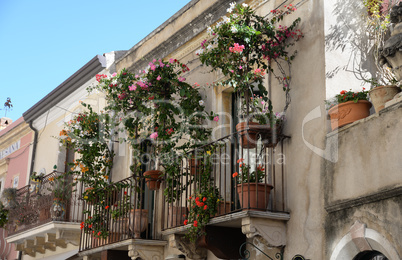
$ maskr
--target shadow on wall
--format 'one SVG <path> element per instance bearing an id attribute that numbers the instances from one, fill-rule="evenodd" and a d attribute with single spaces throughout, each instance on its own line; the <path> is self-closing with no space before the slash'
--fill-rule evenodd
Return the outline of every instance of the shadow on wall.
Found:
<path id="1" fill-rule="evenodd" d="M 352 72 L 358 80 L 370 79 L 375 77 L 376 67 L 374 62 L 372 45 L 367 35 L 367 30 L 366 19 L 368 14 L 367 10 L 362 1 L 351 1 L 337 0 L 332 7 L 333 7 L 332 15 L 335 19 L 330 21 L 331 24 L 325 38 L 326 52 L 349 52 L 348 62 L 343 65 L 339 65 L 326 73 L 326 78 L 333 78 L 338 72 L 343 71 Z"/>

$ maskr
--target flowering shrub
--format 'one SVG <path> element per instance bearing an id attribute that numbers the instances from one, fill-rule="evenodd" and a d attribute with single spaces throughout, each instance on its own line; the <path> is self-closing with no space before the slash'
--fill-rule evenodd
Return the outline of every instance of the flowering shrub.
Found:
<path id="1" fill-rule="evenodd" d="M 241 183 L 259 183 L 263 182 L 265 175 L 265 169 L 261 164 L 256 166 L 256 170 L 252 171 L 251 172 L 251 167 L 245 163 L 243 158 L 241 158 L 237 160 L 238 165 L 239 163 L 240 175 L 238 172 L 234 172 L 232 175 L 233 178 L 237 178 L 237 182 L 240 184 Z"/>
<path id="2" fill-rule="evenodd" d="M 215 188 L 209 188 L 209 189 L 197 194 L 193 197 L 188 198 L 190 209 L 188 217 L 184 222 L 185 225 L 189 224 L 191 225 L 187 231 L 186 235 L 193 243 L 200 236 L 205 234 L 204 228 L 208 223 L 210 218 L 214 216 L 217 212 L 217 207 L 220 200 L 220 196 L 219 191 Z"/>
<path id="3" fill-rule="evenodd" d="M 196 52 L 203 64 L 212 66 L 213 70 L 220 70 L 228 78 L 220 84 L 231 86 L 246 99 L 247 116 L 249 107 L 248 98 L 252 93 L 252 84 L 257 85 L 264 101 L 268 103 L 268 111 L 272 114 L 272 104 L 268 97 L 268 93 L 262 83 L 266 71 L 270 70 L 282 85 L 287 96 L 290 89 L 290 82 L 291 78 L 289 74 L 290 70 L 285 68 L 283 64 L 287 64 L 289 68 L 292 60 L 294 59 L 296 52 L 290 53 L 289 48 L 304 35 L 296 28 L 300 21 L 300 18 L 295 19 L 289 27 L 278 25 L 278 22 L 282 21 L 286 15 L 293 13 L 296 9 L 291 5 L 285 6 L 285 10 L 275 10 L 271 11 L 272 18 L 268 19 L 258 15 L 246 4 L 238 5 L 231 3 L 228 10 L 229 16 L 223 16 L 221 21 L 214 26 L 206 29 L 211 38 L 204 40 L 201 44 L 201 48 Z M 277 75 L 273 68 L 274 63 L 280 72 Z M 289 101 L 288 97 L 285 111 Z"/>
<path id="4" fill-rule="evenodd" d="M 61 143 L 75 150 L 79 156 L 71 165 L 70 174 L 77 176 L 78 180 L 84 183 L 86 187 L 99 188 L 104 188 L 110 183 L 108 182 L 110 171 L 113 165 L 114 153 L 108 149 L 108 141 L 110 140 L 111 124 L 111 120 L 108 114 L 94 112 L 91 106 L 84 103 L 80 103 L 88 110 L 78 114 L 65 124 L 65 129 L 61 130 L 59 139 Z M 89 195 L 84 193 L 84 200 L 88 198 Z"/>
<path id="5" fill-rule="evenodd" d="M 283 122 L 285 119 L 284 113 L 274 113 L 269 111 L 269 104 L 262 99 L 262 97 L 254 94 L 254 97 L 251 97 L 251 103 L 253 108 L 253 113 L 251 117 L 256 119 L 258 123 L 263 125 L 271 123 L 274 125 L 280 126 Z"/>
<path id="6" fill-rule="evenodd" d="M 8 222 L 8 216 L 9 210 L 5 208 L 3 204 L 0 201 L 0 228 L 4 228 L 4 227 Z"/>
<path id="7" fill-rule="evenodd" d="M 141 174 L 140 164 L 137 160 L 143 152 L 140 144 L 146 139 L 150 140 L 151 147 L 152 161 L 157 162 L 155 168 L 161 165 L 165 171 L 165 181 L 167 182 L 165 194 L 175 194 L 179 190 L 171 191 L 178 185 L 170 185 L 178 180 L 180 174 L 179 165 L 177 158 L 186 151 L 201 145 L 209 138 L 211 130 L 203 126 L 205 119 L 216 121 L 220 119 L 212 113 L 206 114 L 204 103 L 196 85 L 191 86 L 181 74 L 190 71 L 187 66 L 174 58 L 167 61 L 153 59 L 146 69 L 142 70 L 136 75 L 124 70 L 118 74 L 114 74 L 109 78 L 103 75 L 98 75 L 99 84 L 95 88 L 105 91 L 108 104 L 107 109 L 114 110 L 124 126 L 123 131 L 128 131 L 129 137 L 125 140 L 130 142 L 134 153 L 134 163 L 130 168 L 134 174 Z"/>

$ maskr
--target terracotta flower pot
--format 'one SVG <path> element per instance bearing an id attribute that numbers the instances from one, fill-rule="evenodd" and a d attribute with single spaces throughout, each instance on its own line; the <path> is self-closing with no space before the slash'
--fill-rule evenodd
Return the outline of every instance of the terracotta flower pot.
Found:
<path id="1" fill-rule="evenodd" d="M 328 113 L 330 117 L 331 121 L 331 126 L 332 130 L 333 130 L 369 116 L 370 114 L 369 110 L 372 105 L 369 101 L 363 100 L 359 100 L 358 102 L 350 101 L 339 104 L 330 109 L 329 109 Z"/>
<path id="2" fill-rule="evenodd" d="M 239 195 L 239 199 L 241 207 L 247 209 L 249 208 L 253 210 L 266 210 L 268 207 L 270 192 L 273 188 L 273 186 L 269 184 L 261 183 L 256 183 L 258 184 L 253 183 L 247 184 L 249 183 L 237 184 L 237 192 Z"/>
<path id="3" fill-rule="evenodd" d="M 379 86 L 375 88 L 370 90 L 369 93 L 370 99 L 377 113 L 384 108 L 386 102 L 390 101 L 394 96 L 400 92 L 400 91 L 399 87 L 391 85 L 387 85 L 389 86 Z"/>
<path id="4" fill-rule="evenodd" d="M 146 181 L 147 185 L 150 190 L 158 190 L 160 189 L 161 181 L 161 176 L 162 172 L 158 170 L 151 170 L 143 173 L 144 177 L 146 177 Z"/>
<path id="5" fill-rule="evenodd" d="M 138 238 L 137 239 L 141 238 L 141 233 L 145 231 L 147 229 L 148 225 L 148 210 L 142 209 L 135 209 L 133 213 L 133 211 L 131 211 L 131 219 L 133 220 L 134 224 L 133 233 L 134 231 L 134 238 Z"/>
<path id="6" fill-rule="evenodd" d="M 254 129 L 251 128 L 255 127 L 260 125 L 259 124 L 255 122 L 249 122 L 247 126 L 247 122 L 242 122 L 236 125 L 236 131 L 239 132 L 240 137 L 240 143 L 243 148 L 250 149 L 255 148 L 257 144 L 257 137 L 258 131 Z M 250 128 L 249 129 L 249 130 L 246 129 Z"/>

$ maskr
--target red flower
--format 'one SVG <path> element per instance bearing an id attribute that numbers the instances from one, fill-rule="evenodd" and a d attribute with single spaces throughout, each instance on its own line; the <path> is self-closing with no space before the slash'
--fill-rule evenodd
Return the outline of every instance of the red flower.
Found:
<path id="1" fill-rule="evenodd" d="M 109 205 L 104 208 L 106 209 L 110 208 L 109 207 Z"/>
<path id="2" fill-rule="evenodd" d="M 243 160 L 245 159 L 241 158 L 237 160 L 237 163 L 243 162 Z"/>
<path id="3" fill-rule="evenodd" d="M 232 174 L 233 179 L 234 178 L 238 176 L 238 172 L 236 172 Z"/>
<path id="4" fill-rule="evenodd" d="M 205 196 L 203 199 L 204 203 L 207 199 Z"/>
<path id="5" fill-rule="evenodd" d="M 152 100 L 154 99 L 154 96 L 152 96 L 147 99 Z"/>
<path id="6" fill-rule="evenodd" d="M 198 225 L 198 221 L 196 219 L 193 224 L 194 227 L 197 227 Z"/>
<path id="7" fill-rule="evenodd" d="M 101 231 L 99 231 L 97 235 L 100 236 L 101 235 Z"/>
<path id="8" fill-rule="evenodd" d="M 204 207 L 204 209 L 205 211 L 208 207 L 206 204 Z"/>
<path id="9" fill-rule="evenodd" d="M 188 221 L 187 219 L 185 220 L 184 221 L 184 225 L 187 225 Z"/>
<path id="10" fill-rule="evenodd" d="M 124 195 L 127 195 L 127 191 L 124 191 Z"/>
<path id="11" fill-rule="evenodd" d="M 342 95 L 346 93 L 345 89 L 344 91 L 343 89 L 340 93 L 341 95 L 342 93 Z"/>

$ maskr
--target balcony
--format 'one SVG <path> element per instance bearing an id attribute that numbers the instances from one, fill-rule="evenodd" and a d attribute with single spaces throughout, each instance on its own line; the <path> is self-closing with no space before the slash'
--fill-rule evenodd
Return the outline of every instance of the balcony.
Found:
<path id="1" fill-rule="evenodd" d="M 248 238 L 258 236 L 264 240 L 267 245 L 277 247 L 286 245 L 286 236 L 285 223 L 290 217 L 287 211 L 286 198 L 286 185 L 284 143 L 286 140 L 286 136 L 277 136 L 269 130 L 253 128 L 234 133 L 197 149 L 188 154 L 181 161 L 180 174 L 164 182 L 165 193 L 162 207 L 163 217 L 162 234 L 169 237 L 170 242 L 175 243 L 177 248 L 185 248 L 193 257 L 198 254 L 197 249 L 188 244 L 185 234 L 191 225 L 191 215 L 187 226 L 183 223 L 189 216 L 190 209 L 205 205 L 194 200 L 202 200 L 205 196 L 205 204 L 211 199 L 218 201 L 214 215 L 210 217 L 209 223 L 205 230 L 207 234 L 203 241 L 198 240 L 197 244 L 210 250 L 219 258 L 229 259 L 238 257 L 238 250 L 241 244 Z M 236 246 L 235 236 L 238 238 Z"/>
<path id="2" fill-rule="evenodd" d="M 68 186 L 72 189 L 66 190 L 68 198 L 61 200 L 55 196 L 55 180 L 64 173 L 54 171 L 36 182 L 18 190 L 16 198 L 10 202 L 9 217 L 10 221 L 7 226 L 8 237 L 6 239 L 8 243 L 15 243 L 18 251 L 33 257 L 38 253 L 44 254 L 46 249 L 54 251 L 57 247 L 66 248 L 68 243 L 78 246 L 79 240 L 79 224 L 82 218 L 82 203 L 79 199 L 79 193 L 72 185 Z M 72 180 L 65 179 L 63 180 L 72 183 Z"/>
<path id="3" fill-rule="evenodd" d="M 159 256 L 163 254 L 164 246 L 168 243 L 161 240 L 160 231 L 157 230 L 158 226 L 158 221 L 157 214 L 161 214 L 155 206 L 155 192 L 146 186 L 146 179 L 142 176 L 132 176 L 115 183 L 114 183 L 103 189 L 95 190 L 86 188 L 83 193 L 85 200 L 83 210 L 83 221 L 81 224 L 81 236 L 79 249 L 81 257 L 87 255 L 102 257 L 102 254 L 106 254 L 109 249 L 117 250 L 123 253 L 125 257 L 137 254 L 144 259 L 150 259 L 155 255 Z"/>

